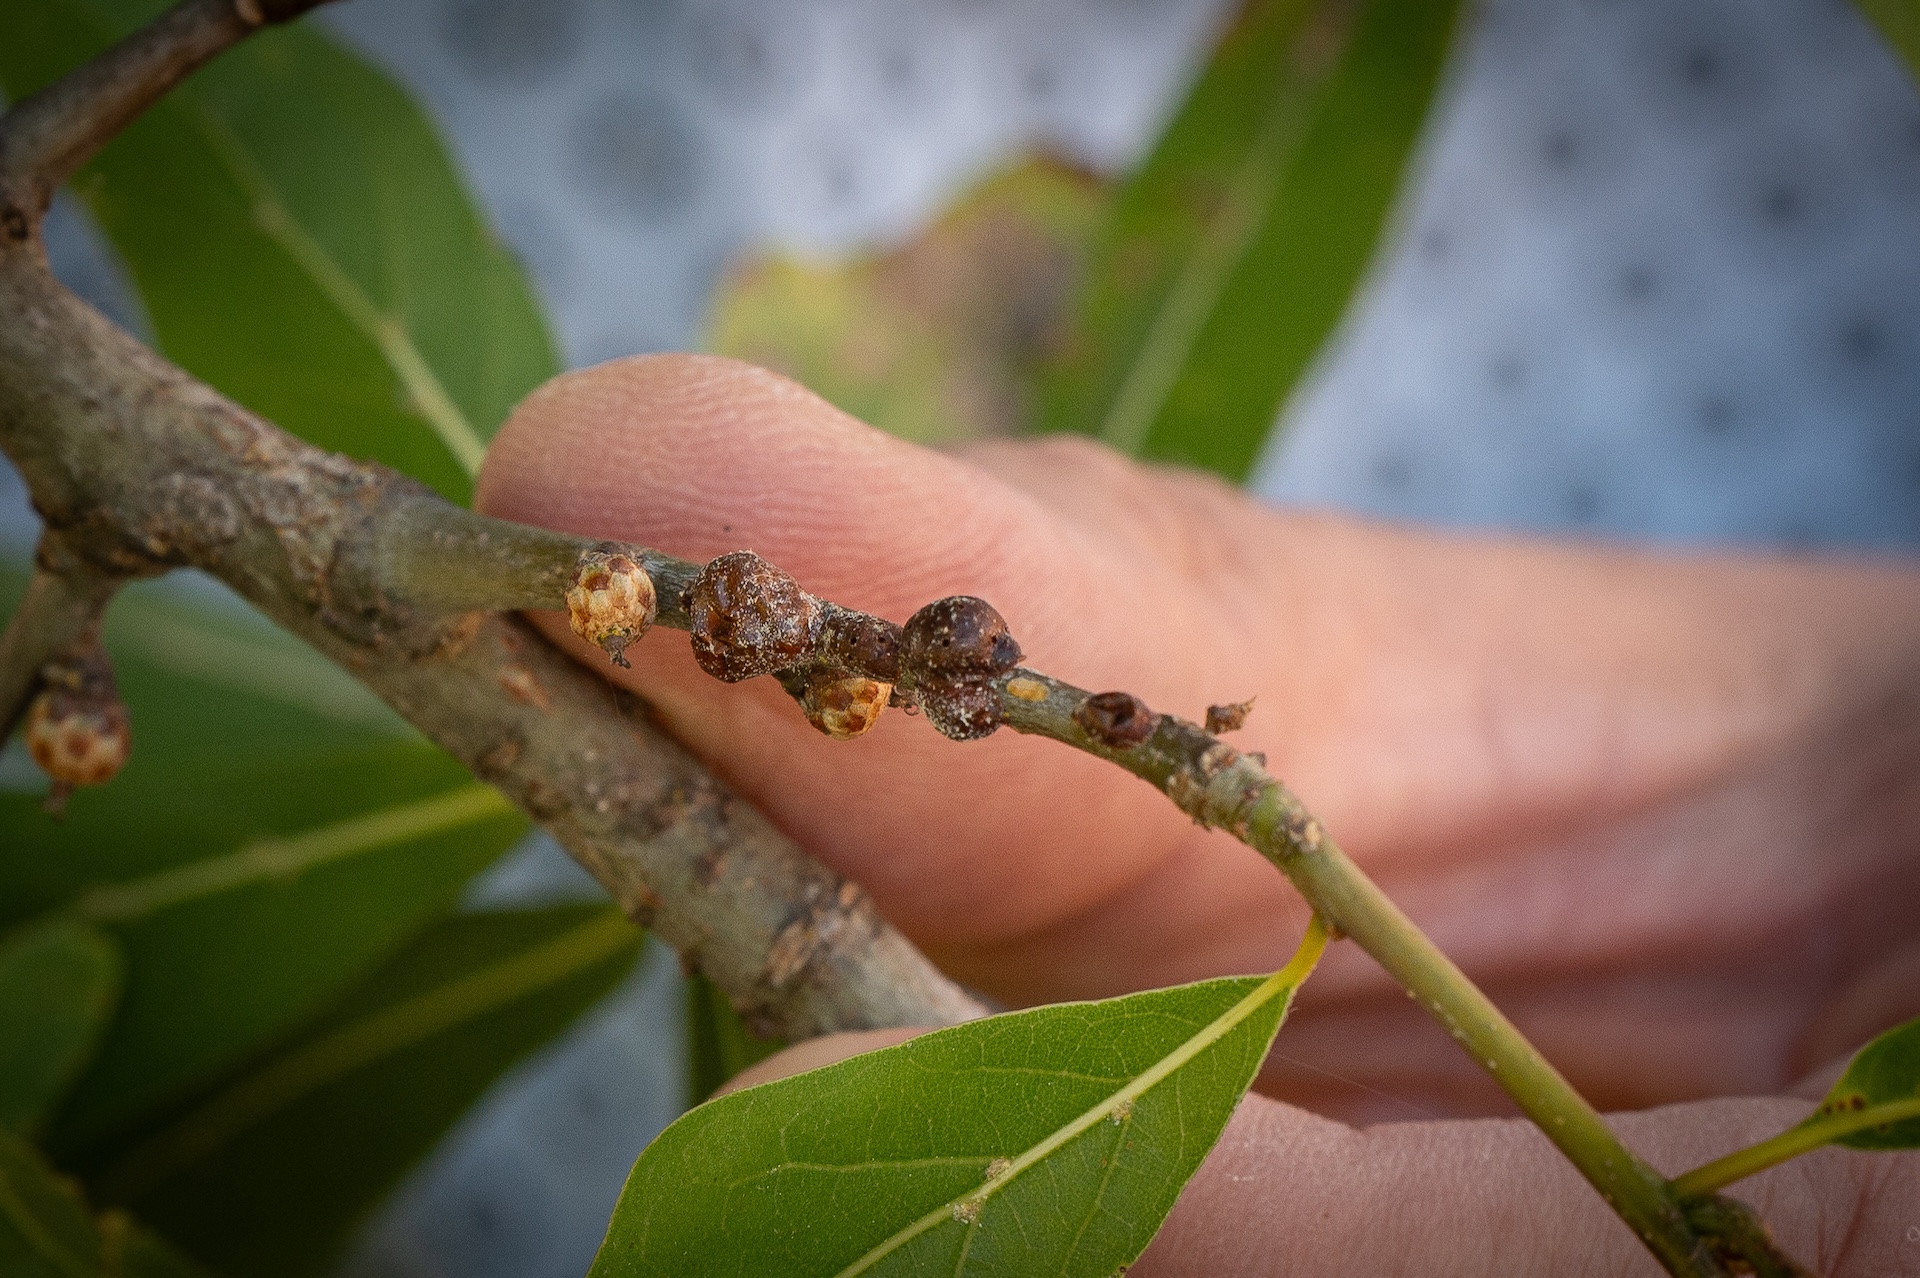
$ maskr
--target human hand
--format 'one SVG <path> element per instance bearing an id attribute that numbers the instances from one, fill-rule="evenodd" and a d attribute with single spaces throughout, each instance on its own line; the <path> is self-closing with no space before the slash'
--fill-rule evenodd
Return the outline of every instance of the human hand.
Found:
<path id="1" fill-rule="evenodd" d="M 1413 532 L 1260 508 L 1210 480 L 1136 467 L 1082 442 L 994 445 L 955 459 L 873 433 L 782 379 L 726 361 L 659 356 L 563 378 L 531 397 L 495 441 L 479 491 L 483 509 L 512 519 L 645 543 L 694 559 L 752 547 L 822 596 L 898 619 L 939 594 L 977 593 L 1000 607 L 1035 665 L 1087 687 L 1132 690 L 1156 708 L 1198 717 L 1208 702 L 1258 697 L 1240 747 L 1262 750 L 1338 840 L 1591 1099 L 1608 1108 L 1775 1090 L 1920 1007 L 1920 825 L 1920 577 L 1895 567 L 1641 553 Z M 1307 911 L 1272 867 L 1226 835 L 1198 830 L 1151 789 L 1097 760 L 1010 733 L 959 746 L 900 714 L 851 744 L 818 737 L 771 680 L 725 688 L 698 672 L 684 644 L 659 635 L 612 675 L 647 695 L 669 727 L 815 855 L 865 886 L 888 916 L 959 979 L 1009 1003 L 1096 996 L 1284 962 Z M 1363 956 L 1342 946 L 1308 985 L 1261 1087 L 1348 1118 L 1505 1111 L 1503 1097 Z M 549 632 L 605 671 L 605 659 L 550 621 Z"/>

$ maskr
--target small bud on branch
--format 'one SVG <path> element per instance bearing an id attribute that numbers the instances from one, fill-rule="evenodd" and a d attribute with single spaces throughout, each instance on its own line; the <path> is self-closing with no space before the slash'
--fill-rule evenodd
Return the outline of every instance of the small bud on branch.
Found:
<path id="1" fill-rule="evenodd" d="M 42 667 L 42 688 L 29 707 L 24 739 L 31 758 L 54 783 L 46 804 L 50 811 L 60 812 L 73 788 L 105 784 L 117 774 L 131 753 L 129 713 L 119 696 L 108 658 L 96 642 Z"/>

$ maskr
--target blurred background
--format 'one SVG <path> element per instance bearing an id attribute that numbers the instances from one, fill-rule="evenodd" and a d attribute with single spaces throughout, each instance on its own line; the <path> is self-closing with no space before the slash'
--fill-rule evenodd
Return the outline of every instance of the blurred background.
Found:
<path id="1" fill-rule="evenodd" d="M 1326 345 L 1307 341 L 1301 371 L 1234 465 L 1264 498 L 1426 522 L 1652 540 L 1901 554 L 1920 543 L 1920 100 L 1907 67 L 1851 4 L 1838 0 L 1495 0 L 1465 12 L 1373 257 Z M 504 244 L 526 269 L 564 366 L 671 348 L 721 350 L 786 370 L 879 425 L 934 442 L 1051 423 L 1059 396 L 1021 374 L 1071 305 L 1110 187 L 1153 150 L 1239 6 L 1200 0 L 346 0 L 318 22 L 415 96 Z M 675 960 L 655 947 L 574 1027 L 493 1083 L 363 1229 L 343 1265 L 351 1276 L 582 1274 L 631 1159 L 683 1106 L 689 1081 Z M 85 206 L 64 197 L 48 232 L 57 271 L 135 332 L 155 331 L 139 290 Z M 529 836 L 462 890 L 465 911 L 601 900 L 598 888 L 540 836 Z M 209 582 L 169 581 L 150 606 L 215 610 L 240 633 L 253 624 Z M 36 526 L 10 471 L 0 493 L 5 554 L 24 563 Z M 1151 416 L 1108 436 L 1181 460 L 1178 432 Z M 15 745 L 0 760 L 0 783 L 23 794 L 37 785 Z"/>

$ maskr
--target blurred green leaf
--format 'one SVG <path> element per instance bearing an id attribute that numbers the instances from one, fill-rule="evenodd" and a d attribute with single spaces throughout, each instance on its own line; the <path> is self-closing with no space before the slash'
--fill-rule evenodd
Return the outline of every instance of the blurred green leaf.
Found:
<path id="1" fill-rule="evenodd" d="M 1859 0 L 1860 7 L 1876 25 L 1903 58 L 1909 69 L 1916 77 L 1920 77 L 1920 0 Z"/>
<path id="2" fill-rule="evenodd" d="M 163 350 L 194 374 L 317 445 L 379 459 L 464 500 L 486 440 L 518 399 L 559 367 L 524 274 L 478 219 L 443 147 L 422 114 L 394 83 L 307 24 L 266 31 L 224 54 L 130 126 L 74 182 L 133 273 Z M 49 81 L 167 6 L 157 0 L 39 0 L 0 7 L 0 83 L 16 98 Z"/>
<path id="3" fill-rule="evenodd" d="M 1085 264 L 1088 241 L 1105 207 L 1106 189 L 1096 178 L 1053 161 L 1034 157 L 993 175 L 961 196 L 939 218 L 901 246 L 842 262 L 821 262 L 776 252 L 750 260 L 730 272 L 715 299 L 706 345 L 712 351 L 763 365 L 800 381 L 845 411 L 899 437 L 925 442 L 1009 435 L 1028 429 L 1036 411 L 1032 393 L 1036 352 L 1049 345 Z"/>
<path id="4" fill-rule="evenodd" d="M 1045 390 L 1044 428 L 1091 433 L 1128 452 L 1209 468 L 1237 481 L 1244 478 L 1287 396 L 1341 318 L 1375 250 L 1435 91 L 1458 9 L 1457 0 L 1252 0 L 1229 32 L 1177 116 L 1120 197 L 1095 249 L 1086 288 Z"/>
<path id="5" fill-rule="evenodd" d="M 1839 1136 L 1832 1142 L 1861 1150 L 1891 1150 L 1920 1148 L 1920 1019 L 1915 1019 L 1879 1035 L 1856 1054 L 1845 1072 L 1827 1094 L 1818 1110 L 1803 1126 L 1834 1122 L 1867 1123 L 1879 1110 L 1883 1120 Z M 1896 1118 L 1895 1105 L 1911 1111 Z"/>
<path id="6" fill-rule="evenodd" d="M 93 1217 L 71 1181 L 54 1173 L 31 1146 L 13 1134 L 0 1129 L 0 1273 L 9 1278 L 203 1278 L 206 1273 L 116 1211 Z"/>
<path id="7" fill-rule="evenodd" d="M 114 1011 L 121 981 L 121 957 L 111 941 L 93 928 L 62 921 L 22 930 L 0 940 L 0 1093 L 0 1126 L 24 1133 L 33 1133 L 91 1057 Z"/>
<path id="8" fill-rule="evenodd" d="M 147 590 L 128 591 L 109 612 L 106 640 L 133 716 L 135 748 L 127 767 L 110 785 L 76 793 L 62 822 L 48 818 L 31 792 L 0 794 L 0 930 L 57 915 L 100 927 L 120 946 L 128 968 L 122 1004 L 94 1060 L 48 1127 L 48 1148 L 66 1160 L 286 1031 L 369 970 L 419 927 L 448 908 L 463 884 L 524 832 L 525 819 L 446 756 L 396 727 L 371 698 L 308 676 L 333 669 L 309 649 L 258 621 L 187 608 Z"/>
<path id="9" fill-rule="evenodd" d="M 1105 1278 L 1140 1254 L 1225 1124 L 1266 1053 L 1303 968 L 1298 962 L 1272 977 L 1218 980 L 1093 1003 L 1058 1005 L 1001 1016 L 927 1034 L 908 1043 L 713 1100 L 679 1119 L 642 1154 L 628 1181 L 590 1276 L 808 1274 L 1060 1274 Z"/>
<path id="10" fill-rule="evenodd" d="M 337 821 L 283 834 L 276 831 L 167 871 L 93 886 L 73 897 L 68 910 L 113 932 L 126 951 L 130 973 L 125 998 L 94 1066 L 84 1075 L 50 1131 L 49 1146 L 62 1154 L 79 1151 L 290 1028 L 448 906 L 464 881 L 517 840 L 527 823 L 496 791 L 468 780 L 453 761 L 418 747 L 348 760 L 338 766 L 261 778 L 270 789 L 309 784 L 343 814 Z"/>
<path id="11" fill-rule="evenodd" d="M 505 1069 L 557 1033 L 618 983 L 633 965 L 643 934 L 611 906 L 579 906 L 451 917 L 432 926 L 287 1045 L 228 1080 L 120 1151 L 89 1180 L 104 1201 L 126 1204 L 171 1240 L 227 1275 L 280 1275 L 323 1271 L 359 1221 Z"/>
<path id="12" fill-rule="evenodd" d="M 704 976 L 694 972 L 684 980 L 688 1066 L 688 1107 L 699 1105 L 712 1095 L 719 1087 L 742 1070 L 782 1050 L 787 1044 L 782 1040 L 756 1037 L 746 1026 L 722 991 Z"/>

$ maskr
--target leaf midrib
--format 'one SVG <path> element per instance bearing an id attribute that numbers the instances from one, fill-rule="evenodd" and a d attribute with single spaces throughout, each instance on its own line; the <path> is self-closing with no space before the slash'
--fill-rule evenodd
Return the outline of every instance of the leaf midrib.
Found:
<path id="1" fill-rule="evenodd" d="M 263 882 L 291 880 L 319 866 L 517 811 L 497 790 L 480 783 L 467 783 L 425 799 L 393 805 L 286 836 L 256 839 L 225 855 L 209 857 L 137 879 L 94 887 L 34 920 L 22 921 L 21 928 L 63 918 L 98 924 L 123 924 L 140 920 L 160 910 Z"/>
<path id="2" fill-rule="evenodd" d="M 222 160 L 251 202 L 254 222 L 336 306 L 352 327 L 374 346 L 412 404 L 470 479 L 477 476 L 486 445 L 413 341 L 403 321 L 384 313 L 293 215 L 226 124 L 187 86 L 166 104 L 181 112 Z M 93 17 L 104 31 L 116 25 L 103 19 L 96 7 Z"/>
<path id="3" fill-rule="evenodd" d="M 1325 84 L 1337 60 L 1327 58 L 1324 65 L 1310 69 L 1294 63 L 1284 84 L 1278 86 L 1245 157 L 1237 168 L 1220 211 L 1205 225 L 1199 240 L 1155 310 L 1142 343 L 1100 423 L 1096 436 L 1116 449 L 1131 454 L 1142 448 L 1234 271 L 1254 243 L 1278 197 L 1284 158 L 1307 132 L 1314 97 Z"/>

